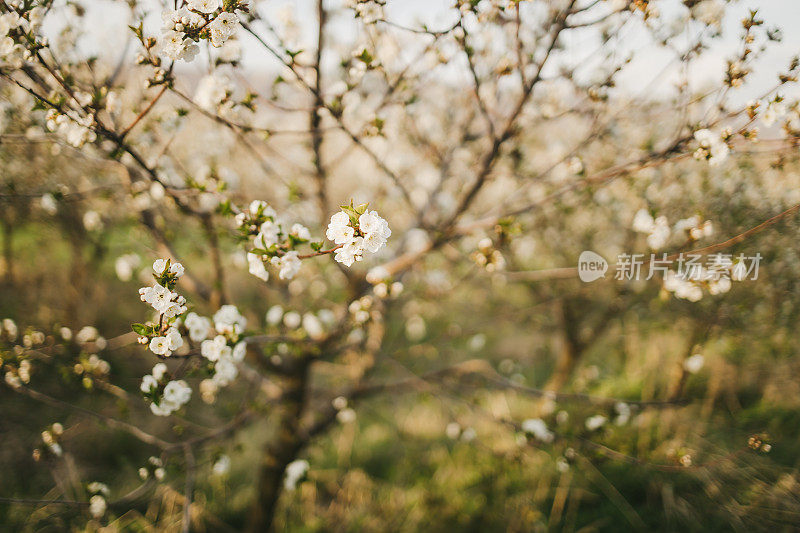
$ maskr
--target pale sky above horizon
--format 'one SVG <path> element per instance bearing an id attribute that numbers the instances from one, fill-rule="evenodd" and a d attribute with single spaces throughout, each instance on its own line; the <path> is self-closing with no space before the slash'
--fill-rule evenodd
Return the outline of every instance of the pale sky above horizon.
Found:
<path id="1" fill-rule="evenodd" d="M 738 50 L 738 37 L 741 32 L 740 21 L 750 9 L 757 8 L 767 27 L 781 26 L 783 32 L 783 42 L 772 44 L 771 49 L 758 62 L 750 83 L 735 98 L 746 101 L 773 84 L 775 80 L 774 73 L 785 69 L 792 56 L 800 53 L 800 33 L 792 30 L 800 24 L 800 0 L 740 0 L 732 4 L 723 25 L 723 38 L 700 60 L 695 62 L 690 73 L 691 83 L 698 89 L 710 82 L 718 82 L 723 76 L 726 60 Z M 669 56 L 665 51 L 649 47 L 644 33 L 624 30 L 619 37 L 623 47 L 627 46 L 638 51 L 633 62 L 618 79 L 618 87 L 636 94 L 645 89 L 651 94 L 656 95 L 672 86 L 677 79 L 677 70 L 667 67 Z M 98 22 L 94 43 L 81 43 L 89 49 L 122 51 L 130 34 L 125 26 L 130 22 L 125 19 L 127 8 L 112 0 L 96 0 L 88 19 Z M 414 26 L 424 20 L 431 28 L 446 27 L 453 22 L 452 0 L 388 0 L 387 19 L 409 26 Z M 268 17 L 277 17 L 282 10 L 293 10 L 299 22 L 299 32 L 310 44 L 315 30 L 315 0 L 268 0 L 256 3 L 260 12 Z M 277 72 L 278 64 L 246 35 L 241 35 L 244 54 L 243 67 L 262 73 Z M 578 31 L 564 37 L 568 55 L 575 54 L 577 59 L 591 49 L 593 36 Z M 354 33 L 354 26 L 342 17 L 332 23 L 332 30 L 343 36 Z M 160 24 L 160 1 L 152 0 L 153 12 L 148 21 L 154 34 Z M 678 0 L 664 0 L 657 4 L 665 14 L 676 13 L 681 7 Z M 331 7 L 341 6 L 343 0 L 327 0 Z M 201 68 L 196 63 L 186 68 Z"/>

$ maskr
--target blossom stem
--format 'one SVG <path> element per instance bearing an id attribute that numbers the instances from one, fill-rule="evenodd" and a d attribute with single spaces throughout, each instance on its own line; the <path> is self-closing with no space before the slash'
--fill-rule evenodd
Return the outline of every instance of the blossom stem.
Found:
<path id="1" fill-rule="evenodd" d="M 338 245 L 328 250 L 320 250 L 320 251 L 308 254 L 298 255 L 298 259 L 305 259 L 325 255 L 332 253 L 341 248 L 344 245 Z"/>

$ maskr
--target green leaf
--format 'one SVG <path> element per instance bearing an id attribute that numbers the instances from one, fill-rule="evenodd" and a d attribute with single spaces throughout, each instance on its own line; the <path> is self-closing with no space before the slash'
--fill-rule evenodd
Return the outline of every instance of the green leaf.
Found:
<path id="1" fill-rule="evenodd" d="M 311 241 L 310 246 L 315 252 L 319 252 L 322 248 L 323 244 L 322 242 L 312 242 Z"/>
<path id="2" fill-rule="evenodd" d="M 305 239 L 298 238 L 297 236 L 290 234 L 289 233 L 288 237 L 293 249 L 296 245 L 301 244 L 302 244 L 308 241 Z"/>
<path id="3" fill-rule="evenodd" d="M 135 323 L 131 326 L 133 331 L 139 335 L 148 336 L 151 330 L 151 327 L 140 323 Z"/>

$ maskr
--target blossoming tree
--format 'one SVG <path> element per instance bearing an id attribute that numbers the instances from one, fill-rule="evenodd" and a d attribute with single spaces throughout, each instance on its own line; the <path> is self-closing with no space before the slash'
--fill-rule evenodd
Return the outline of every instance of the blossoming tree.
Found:
<path id="1" fill-rule="evenodd" d="M 71 403 L 36 390 L 36 373 L 53 353 L 67 358 L 87 388 L 97 387 L 127 405 L 147 406 L 134 417 L 76 406 L 78 414 L 99 420 L 153 448 L 153 457 L 139 469 L 142 485 L 116 500 L 102 482 L 86 483 L 73 501 L 98 523 L 119 515 L 161 483 L 182 480 L 182 528 L 205 520 L 193 503 L 198 454 L 259 424 L 268 424 L 246 524 L 252 532 L 272 528 L 281 493 L 294 490 L 313 467 L 304 456 L 312 441 L 337 424 L 353 423 L 358 402 L 385 393 L 483 376 L 480 386 L 513 390 L 536 398 L 529 417 L 491 416 L 519 445 L 553 450 L 560 472 L 576 461 L 578 444 L 624 456 L 593 440 L 611 418 L 622 427 L 637 413 L 681 403 L 687 378 L 704 367 L 694 350 L 706 333 L 718 300 L 751 274 L 742 258 L 725 256 L 691 274 L 666 267 L 646 279 L 664 297 L 703 305 L 696 321 L 678 376 L 658 402 L 565 394 L 580 359 L 624 311 L 642 309 L 652 295 L 623 282 L 590 292 L 580 284 L 568 290 L 550 281 L 576 278 L 575 259 L 581 249 L 648 253 L 645 265 L 699 248 L 701 254 L 723 251 L 796 212 L 789 182 L 751 195 L 771 199 L 752 228 L 730 238 L 687 200 L 693 181 L 671 187 L 670 176 L 706 176 L 719 181 L 740 158 L 773 158 L 795 148 L 800 132 L 800 106 L 786 98 L 800 64 L 789 57 L 774 84 L 744 103 L 737 92 L 746 87 L 756 60 L 781 35 L 752 11 L 738 24 L 739 42 L 711 88 L 693 88 L 689 72 L 720 39 L 726 5 L 720 0 L 669 2 L 665 0 L 459 0 L 443 8 L 438 25 L 403 23 L 401 1 L 355 0 L 339 7 L 317 0 L 312 23 L 302 7 L 282 18 L 265 2 L 234 0 L 129 1 L 124 11 L 132 47 L 86 52 L 81 43 L 96 31 L 94 3 L 47 0 L 0 0 L 0 70 L 10 123 L 2 138 L 52 146 L 105 168 L 111 178 L 90 188 L 41 186 L 26 178 L 7 194 L 21 207 L 26 196 L 47 216 L 64 216 L 64 228 L 79 227 L 76 247 L 109 226 L 130 222 L 156 247 L 147 260 L 127 252 L 116 260 L 117 277 L 128 282 L 145 265 L 139 316 L 130 316 L 132 331 L 107 341 L 94 327 L 57 327 L 31 333 L 9 320 L 3 323 L 3 369 L 7 388 L 32 400 L 67 409 Z M 404 380 L 387 380 L 379 371 L 394 338 L 386 318 L 398 310 L 409 345 L 426 336 L 425 321 L 409 302 L 444 300 L 459 271 L 482 285 L 516 283 L 548 307 L 561 343 L 550 378 L 538 389 L 501 376 L 480 356 L 427 369 Z M 622 36 L 627 27 L 668 55 L 673 79 L 654 78 L 666 97 L 616 91 L 617 80 L 638 68 L 635 53 Z M 119 383 L 104 353 L 138 341 L 136 356 L 149 370 L 132 385 Z M 54 422 L 42 435 L 37 457 L 63 458 L 63 425 Z M 576 402 L 603 408 L 572 428 L 560 402 Z M 451 438 L 471 441 L 476 432 L 453 421 L 445 431 Z M 675 467 L 691 466 L 690 454 L 674 452 Z M 72 200 L 90 202 L 94 209 L 72 213 Z M 3 213 L 9 243 L 17 216 Z M 228 455 L 215 459 L 214 472 L 231 468 Z M 476 334 L 468 349 L 481 352 L 485 341 Z M 573 43 L 577 37 L 590 41 L 590 54 Z M 617 230 L 607 243 L 596 229 Z M 537 261 L 537 256 L 557 257 L 559 264 Z M 265 77 L 259 66 L 266 63 L 276 75 Z M 769 451 L 760 439 L 749 447 Z M 197 415 L 214 426 L 192 422 Z M 759 124 L 769 135 L 759 141 Z"/>

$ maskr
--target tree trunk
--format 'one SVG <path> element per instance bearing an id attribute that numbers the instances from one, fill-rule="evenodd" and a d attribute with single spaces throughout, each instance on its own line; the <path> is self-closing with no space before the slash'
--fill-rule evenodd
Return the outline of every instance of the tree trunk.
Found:
<path id="1" fill-rule="evenodd" d="M 254 533 L 263 533 L 272 530 L 275 513 L 283 487 L 283 479 L 286 466 L 295 459 L 305 444 L 300 434 L 300 421 L 305 409 L 307 387 L 310 370 L 310 361 L 306 358 L 300 361 L 296 372 L 286 380 L 284 411 L 281 416 L 277 432 L 273 440 L 266 445 L 261 461 L 258 479 L 258 491 L 249 516 L 247 531 Z"/>
<path id="2" fill-rule="evenodd" d="M 3 253 L 5 273 L 4 274 L 4 281 L 8 286 L 12 286 L 14 281 L 13 270 L 13 229 L 12 224 L 8 221 L 4 221 L 3 226 Z"/>
<path id="3" fill-rule="evenodd" d="M 579 324 L 577 319 L 572 312 L 567 301 L 563 300 L 558 303 L 558 311 L 561 324 L 562 337 L 561 341 L 562 345 L 556 364 L 555 370 L 545 386 L 545 390 L 552 391 L 560 391 L 566 384 L 569 380 L 579 359 L 583 352 L 584 348 L 578 337 L 578 331 Z"/>

